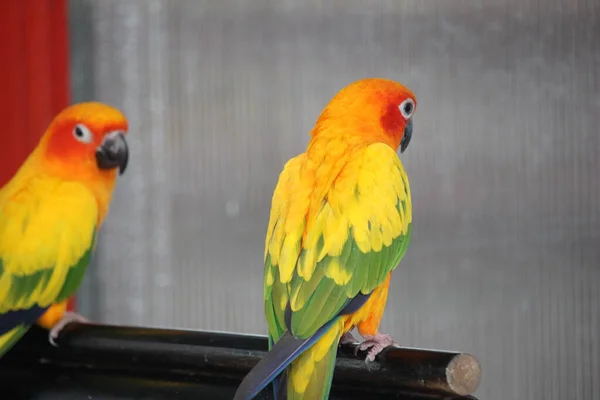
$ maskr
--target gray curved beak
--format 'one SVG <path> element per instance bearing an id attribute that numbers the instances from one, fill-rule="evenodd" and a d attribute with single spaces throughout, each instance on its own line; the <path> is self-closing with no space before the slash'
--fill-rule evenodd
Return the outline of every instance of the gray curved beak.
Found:
<path id="1" fill-rule="evenodd" d="M 96 158 L 97 164 L 100 169 L 108 169 L 119 168 L 119 174 L 123 174 L 127 166 L 129 156 L 127 143 L 124 134 L 121 132 L 114 132 L 105 136 L 105 137 L 102 143 L 96 150 Z"/>
<path id="2" fill-rule="evenodd" d="M 402 153 L 405 151 L 409 144 L 412 136 L 413 128 L 413 124 L 412 119 L 409 119 L 406 125 L 403 137 L 400 143 L 400 152 Z"/>

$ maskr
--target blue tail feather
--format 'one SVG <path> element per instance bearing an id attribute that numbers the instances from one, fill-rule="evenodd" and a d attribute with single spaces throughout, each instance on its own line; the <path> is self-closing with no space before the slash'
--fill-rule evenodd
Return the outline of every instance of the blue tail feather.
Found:
<path id="1" fill-rule="evenodd" d="M 271 348 L 267 354 L 246 376 L 241 383 L 236 392 L 234 400 L 249 400 L 254 397 L 270 383 L 275 380 L 274 384 L 275 400 L 285 399 L 287 390 L 286 374 L 282 372 L 298 357 L 320 339 L 339 318 L 340 316 L 354 313 L 364 305 L 371 295 L 360 293 L 353 298 L 348 300 L 345 305 L 335 317 L 316 331 L 313 335 L 305 339 L 298 339 L 292 336 L 288 330 Z M 286 325 L 291 327 L 291 310 L 288 305 L 284 316 Z M 272 340 L 270 336 L 268 342 L 272 345 Z"/>
<path id="2" fill-rule="evenodd" d="M 237 389 L 234 400 L 249 400 L 253 398 L 289 366 L 293 361 L 322 337 L 338 318 L 336 318 L 323 326 L 307 339 L 298 339 L 293 337 L 288 331 L 280 338 L 266 355 L 248 374 Z"/>
<path id="3" fill-rule="evenodd" d="M 288 373 L 286 369 L 279 375 L 273 380 L 273 384 L 274 400 L 287 400 L 287 377 Z"/>

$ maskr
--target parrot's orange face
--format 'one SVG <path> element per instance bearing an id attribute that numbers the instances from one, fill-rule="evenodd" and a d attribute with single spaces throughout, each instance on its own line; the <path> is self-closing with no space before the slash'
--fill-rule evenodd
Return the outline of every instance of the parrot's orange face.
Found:
<path id="1" fill-rule="evenodd" d="M 112 179 L 116 178 L 117 171 L 122 174 L 127 166 L 129 155 L 125 136 L 128 130 L 128 123 L 126 117 L 118 110 L 102 103 L 90 102 L 72 105 L 57 115 L 51 123 L 42 140 L 44 156 L 53 170 L 65 178 L 82 179 Z"/>
<path id="2" fill-rule="evenodd" d="M 340 127 L 340 133 L 349 133 L 348 126 L 355 127 L 352 131 L 363 136 L 383 141 L 387 143 L 396 150 L 400 147 L 401 153 L 405 151 L 411 139 L 413 125 L 412 120 L 417 104 L 414 93 L 403 85 L 391 80 L 376 78 L 368 78 L 352 83 L 340 91 L 328 104 L 317 122 L 317 126 L 322 125 L 331 126 L 336 125 Z M 314 132 L 318 133 L 320 128 Z"/>

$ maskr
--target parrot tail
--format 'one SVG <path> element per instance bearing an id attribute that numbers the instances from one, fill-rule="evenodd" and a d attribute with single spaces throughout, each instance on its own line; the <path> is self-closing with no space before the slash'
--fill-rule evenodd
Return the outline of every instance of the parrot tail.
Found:
<path id="1" fill-rule="evenodd" d="M 275 400 L 327 400 L 331 387 L 337 352 L 338 344 L 342 334 L 343 323 L 337 323 L 330 327 L 326 333 L 309 349 L 303 353 L 295 360 L 284 374 L 281 374 L 274 386 L 275 390 Z"/>
<path id="2" fill-rule="evenodd" d="M 0 336 L 0 359 L 28 330 L 29 326 L 24 325 L 20 325 L 6 332 Z"/>
<path id="3" fill-rule="evenodd" d="M 267 354 L 248 374 L 237 389 L 234 400 L 250 400 L 281 374 L 280 378 L 274 383 L 275 395 L 276 400 L 282 400 L 287 397 L 291 400 L 309 400 L 325 399 L 323 393 L 328 393 L 331 383 L 331 378 L 337 352 L 337 345 L 342 333 L 343 324 L 340 319 L 336 318 L 323 326 L 307 339 L 296 339 L 288 331 L 278 340 Z M 292 364 L 289 371 L 283 371 Z"/>

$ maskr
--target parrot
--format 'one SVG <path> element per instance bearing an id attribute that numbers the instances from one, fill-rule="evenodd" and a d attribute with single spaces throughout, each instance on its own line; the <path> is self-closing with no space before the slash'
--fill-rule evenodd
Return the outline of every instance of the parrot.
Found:
<path id="1" fill-rule="evenodd" d="M 59 331 L 71 321 L 87 321 L 82 315 L 66 312 L 66 302 L 78 289 L 95 247 L 98 231 L 107 215 L 118 175 L 123 174 L 128 164 L 129 154 L 127 142 L 128 122 L 123 113 L 110 105 L 98 102 L 84 102 L 68 106 L 54 117 L 36 146 L 8 183 L 0 189 L 0 358 L 36 323 L 49 330 L 49 340 L 55 346 Z M 18 133 L 8 131 L 7 135 Z"/>
<path id="2" fill-rule="evenodd" d="M 413 117 L 417 103 L 413 92 L 398 82 L 381 78 L 366 78 L 350 84 L 338 92 L 324 108 L 310 134 L 310 141 L 305 152 L 289 160 L 284 166 L 273 193 L 264 250 L 264 310 L 268 327 L 269 351 L 243 379 L 236 392 L 233 400 L 247 400 L 254 397 L 272 381 L 276 400 L 316 400 L 329 398 L 338 345 L 356 341 L 351 331 L 356 327 L 363 340 L 356 350 L 367 351 L 365 363 L 372 362 L 383 349 L 399 343 L 388 334 L 378 332 L 387 299 L 391 274 L 405 254 L 411 237 L 412 215 L 411 195 L 408 178 L 398 155 L 406 150 L 412 137 Z"/>

